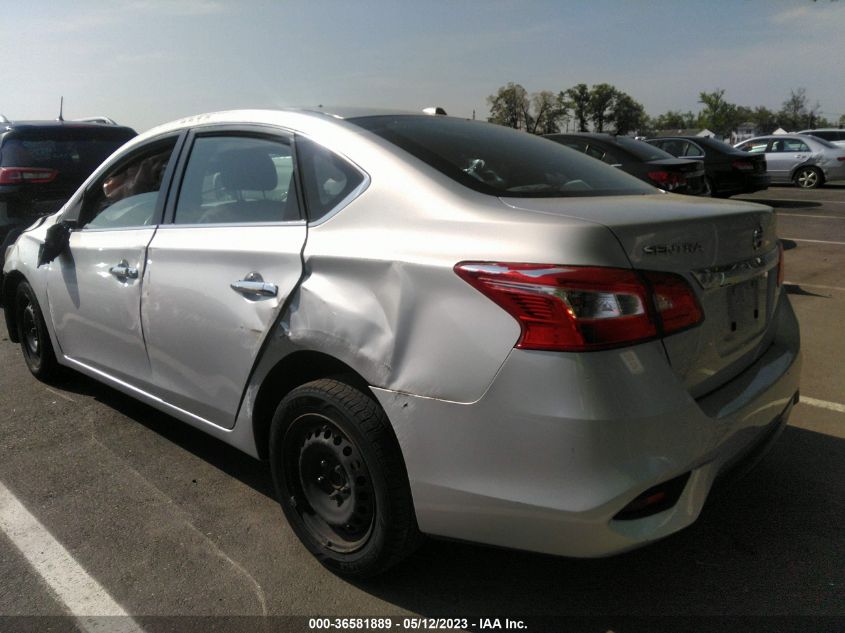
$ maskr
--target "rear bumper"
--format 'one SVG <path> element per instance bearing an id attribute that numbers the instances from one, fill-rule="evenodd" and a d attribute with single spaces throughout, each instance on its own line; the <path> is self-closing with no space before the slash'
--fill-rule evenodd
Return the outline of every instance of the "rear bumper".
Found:
<path id="1" fill-rule="evenodd" d="M 373 388 L 393 425 L 406 461 L 420 530 L 431 534 L 508 547 L 568 556 L 597 557 L 632 549 L 682 529 L 697 519 L 715 479 L 786 423 L 798 388 L 800 361 L 798 325 L 785 295 L 776 313 L 776 333 L 770 349 L 740 375 L 706 397 L 695 400 L 684 390 L 668 363 L 659 341 L 631 348 L 577 355 L 513 350 L 485 395 L 474 403 L 453 403 Z M 668 509 L 638 519 L 616 520 L 614 516 L 650 487 L 689 474 L 677 503 Z"/>
<path id="2" fill-rule="evenodd" d="M 767 173 L 750 173 L 748 174 L 738 173 L 723 174 L 720 179 L 716 182 L 715 186 L 717 193 L 727 193 L 731 194 L 750 193 L 761 190 L 767 189 L 771 183 L 771 176 Z"/>

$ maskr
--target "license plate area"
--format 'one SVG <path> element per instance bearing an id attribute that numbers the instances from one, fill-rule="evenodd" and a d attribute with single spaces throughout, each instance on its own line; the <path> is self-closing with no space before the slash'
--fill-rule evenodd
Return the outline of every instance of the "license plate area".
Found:
<path id="1" fill-rule="evenodd" d="M 726 320 L 723 328 L 724 342 L 730 347 L 738 346 L 757 336 L 766 329 L 768 314 L 767 305 L 768 273 L 763 273 L 745 281 L 726 287 Z"/>

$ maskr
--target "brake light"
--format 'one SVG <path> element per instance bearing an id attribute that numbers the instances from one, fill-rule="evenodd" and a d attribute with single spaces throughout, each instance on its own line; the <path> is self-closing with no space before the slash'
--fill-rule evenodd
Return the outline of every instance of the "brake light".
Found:
<path id="1" fill-rule="evenodd" d="M 845 162 L 845 155 L 841 156 L 838 156 L 836 161 Z"/>
<path id="2" fill-rule="evenodd" d="M 686 178 L 681 174 L 675 172 L 661 171 L 654 171 L 647 174 L 650 179 L 659 187 L 667 191 L 672 191 L 686 184 Z"/>
<path id="3" fill-rule="evenodd" d="M 732 167 L 740 171 L 754 171 L 754 163 L 744 160 L 734 160 L 732 163 Z"/>
<path id="4" fill-rule="evenodd" d="M 47 183 L 53 181 L 58 174 L 58 171 L 53 169 L 39 168 L 8 167 L 0 167 L 0 184 L 42 183 Z"/>
<path id="5" fill-rule="evenodd" d="M 665 273 L 640 273 L 627 269 L 515 263 L 461 262 L 453 268 L 458 275 L 513 316 L 521 326 L 521 335 L 515 346 L 522 349 L 561 351 L 585 351 L 624 346 L 647 340 L 694 325 L 701 320 L 702 314 L 691 288 L 681 277 Z"/>
<path id="6" fill-rule="evenodd" d="M 777 277 L 777 286 L 779 287 L 783 284 L 784 278 L 785 263 L 784 262 L 784 251 L 783 244 L 778 240 L 778 254 Z"/>

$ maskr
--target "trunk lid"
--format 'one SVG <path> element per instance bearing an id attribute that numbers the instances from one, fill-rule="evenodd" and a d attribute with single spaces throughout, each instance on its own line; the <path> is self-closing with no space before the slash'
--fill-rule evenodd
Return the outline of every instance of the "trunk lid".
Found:
<path id="1" fill-rule="evenodd" d="M 562 199 L 558 198 L 502 199 L 504 203 L 517 209 L 576 218 L 601 224 L 613 232 L 635 269 L 672 272 L 683 276 L 694 290 L 704 312 L 704 321 L 695 327 L 666 337 L 663 341 L 669 361 L 692 396 L 699 397 L 717 388 L 738 374 L 760 356 L 770 342 L 769 327 L 778 296 L 777 275 L 778 252 L 775 219 L 770 207 L 738 201 L 713 201 L 709 199 L 660 194 L 656 195 Z"/>

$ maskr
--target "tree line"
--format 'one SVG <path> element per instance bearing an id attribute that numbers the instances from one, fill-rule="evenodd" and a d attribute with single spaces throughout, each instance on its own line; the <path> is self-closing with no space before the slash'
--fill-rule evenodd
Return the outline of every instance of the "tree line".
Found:
<path id="1" fill-rule="evenodd" d="M 626 93 L 607 83 L 594 84 L 591 88 L 582 83 L 556 93 L 546 90 L 529 94 L 522 85 L 511 82 L 486 99 L 491 109 L 488 121 L 537 134 L 549 134 L 573 127 L 578 131 L 589 131 L 589 124 L 595 132 L 611 131 L 618 134 L 638 133 L 643 134 L 657 130 L 692 128 L 707 128 L 721 137 L 727 137 L 742 124 L 751 122 L 758 134 L 769 134 L 779 127 L 792 131 L 808 128 L 833 127 L 833 123 L 820 114 L 820 103 L 811 104 L 803 87 L 792 90 L 779 111 L 775 112 L 763 106 L 749 107 L 726 101 L 724 88 L 700 93 L 698 103 L 703 105 L 699 113 L 671 111 L 650 118 L 642 105 Z M 845 114 L 837 121 L 840 127 L 845 126 Z"/>

